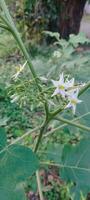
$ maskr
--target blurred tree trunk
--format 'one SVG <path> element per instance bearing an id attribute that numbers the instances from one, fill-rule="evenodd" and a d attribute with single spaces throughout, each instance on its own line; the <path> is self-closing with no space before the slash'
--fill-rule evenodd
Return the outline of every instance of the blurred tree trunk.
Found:
<path id="1" fill-rule="evenodd" d="M 63 38 L 68 39 L 70 34 L 78 34 L 80 26 L 80 24 L 83 14 L 85 4 L 87 0 L 55 0 L 58 1 L 58 5 L 60 6 L 60 10 L 59 19 L 58 27 L 61 38 Z"/>

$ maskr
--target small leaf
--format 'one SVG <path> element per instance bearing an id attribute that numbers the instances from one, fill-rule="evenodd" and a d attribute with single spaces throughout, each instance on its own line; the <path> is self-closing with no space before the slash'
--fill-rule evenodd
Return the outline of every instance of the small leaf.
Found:
<path id="1" fill-rule="evenodd" d="M 59 33 L 55 32 L 45 31 L 42 32 L 44 33 L 50 36 L 50 37 L 54 37 L 55 38 L 59 41 L 60 40 L 60 36 Z"/>

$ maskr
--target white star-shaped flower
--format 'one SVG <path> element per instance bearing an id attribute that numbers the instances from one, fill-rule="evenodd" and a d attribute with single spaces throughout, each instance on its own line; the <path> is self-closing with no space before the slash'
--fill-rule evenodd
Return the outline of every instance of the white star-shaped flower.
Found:
<path id="1" fill-rule="evenodd" d="M 66 92 L 70 87 L 71 89 L 74 85 L 74 78 L 70 79 L 72 80 L 66 80 L 64 83 L 64 79 L 63 72 L 60 76 L 60 77 L 59 81 L 52 80 L 52 81 L 53 84 L 56 88 L 52 96 L 52 97 L 59 94 L 60 94 L 64 99 L 67 94 Z"/>
<path id="2" fill-rule="evenodd" d="M 16 67 L 16 71 L 18 71 L 11 77 L 15 80 L 16 80 L 20 74 L 24 69 L 25 65 L 26 67 L 27 61 L 22 65 L 18 65 L 20 66 Z"/>
<path id="3" fill-rule="evenodd" d="M 65 86 L 63 72 L 60 76 L 60 77 L 59 81 L 52 80 L 53 85 L 56 87 L 56 88 L 52 96 L 52 97 L 59 94 L 63 97 L 65 97 Z"/>
<path id="4" fill-rule="evenodd" d="M 67 108 L 71 108 L 73 112 L 73 114 L 75 114 L 76 108 L 76 106 L 77 104 L 82 102 L 82 101 L 78 99 L 78 97 L 79 89 L 75 89 L 77 90 L 74 90 L 69 93 L 68 100 L 70 101 L 66 107 Z"/>

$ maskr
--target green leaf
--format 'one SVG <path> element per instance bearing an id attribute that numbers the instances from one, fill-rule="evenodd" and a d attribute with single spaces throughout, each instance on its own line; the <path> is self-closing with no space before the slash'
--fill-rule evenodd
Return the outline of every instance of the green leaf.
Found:
<path id="1" fill-rule="evenodd" d="M 85 37 L 84 33 L 80 32 L 82 33 L 80 33 L 77 35 L 71 34 L 70 36 L 70 40 L 69 41 L 74 47 L 78 47 L 79 44 L 89 43 L 90 41 L 90 40 Z"/>
<path id="2" fill-rule="evenodd" d="M 63 148 L 63 145 L 62 145 L 55 143 L 51 143 L 47 148 L 47 150 L 46 159 L 50 159 L 48 160 L 60 163 L 61 161 L 62 152 Z"/>
<path id="3" fill-rule="evenodd" d="M 74 188 L 75 196 L 75 200 L 80 199 L 80 195 L 81 191 L 82 191 L 84 195 L 88 195 L 87 194 L 90 190 L 90 141 L 89 139 L 85 139 L 81 141 L 81 142 L 74 146 L 70 145 L 66 145 L 63 150 L 62 157 L 62 162 L 61 166 L 60 173 L 62 177 L 65 181 L 69 181 L 74 183 L 75 184 Z"/>
<path id="4" fill-rule="evenodd" d="M 26 179 L 30 176 L 37 170 L 39 165 L 38 162 L 38 161 L 34 153 L 28 148 L 24 146 L 18 145 L 12 145 L 2 152 L 1 151 L 0 158 L 0 188 L 2 196 L 2 200 L 21 200 L 21 199 L 25 200 L 25 193 L 24 195 L 21 193 L 24 193 L 23 186 L 24 183 Z M 13 198 L 11 197 L 14 196 Z M 5 195 L 6 194 L 8 195 Z"/>
<path id="5" fill-rule="evenodd" d="M 64 39 L 60 39 L 60 35 L 58 41 L 59 42 L 54 43 L 57 44 L 59 44 L 65 51 L 65 48 L 68 48 L 69 43 Z M 56 37 L 56 39 L 57 39 L 57 38 Z"/>
<path id="6" fill-rule="evenodd" d="M 54 37 L 55 38 L 59 41 L 60 40 L 60 36 L 58 32 L 53 32 L 47 31 L 43 31 L 43 33 L 44 33 L 50 36 L 50 37 Z"/>
<path id="7" fill-rule="evenodd" d="M 5 189 L 1 187 L 0 190 L 0 198 L 3 200 L 11 200 L 9 199 L 16 200 L 26 200 L 24 189 L 20 188 L 22 189 L 16 189 L 15 191 L 11 191 L 9 188 L 5 188 Z"/>

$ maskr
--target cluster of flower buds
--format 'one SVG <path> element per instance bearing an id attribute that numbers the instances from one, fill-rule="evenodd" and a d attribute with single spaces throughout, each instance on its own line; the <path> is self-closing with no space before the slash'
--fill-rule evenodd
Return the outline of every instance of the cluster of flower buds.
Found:
<path id="1" fill-rule="evenodd" d="M 69 80 L 68 79 L 64 80 L 64 77 L 63 72 L 60 76 L 59 81 L 52 80 L 52 82 L 56 89 L 55 90 L 52 96 L 52 97 L 56 95 L 61 95 L 63 98 L 68 100 L 68 103 L 65 108 L 71 108 L 73 113 L 74 114 L 75 114 L 76 108 L 76 106 L 77 104 L 82 102 L 82 101 L 78 99 L 79 89 L 80 91 L 80 86 L 75 86 L 74 83 L 74 78 L 73 78 Z M 83 84 L 82 86 L 84 86 Z"/>
<path id="2" fill-rule="evenodd" d="M 19 94 L 18 96 L 15 92 L 15 94 L 11 95 L 10 99 L 11 97 L 11 103 L 17 102 L 19 98 Z"/>

